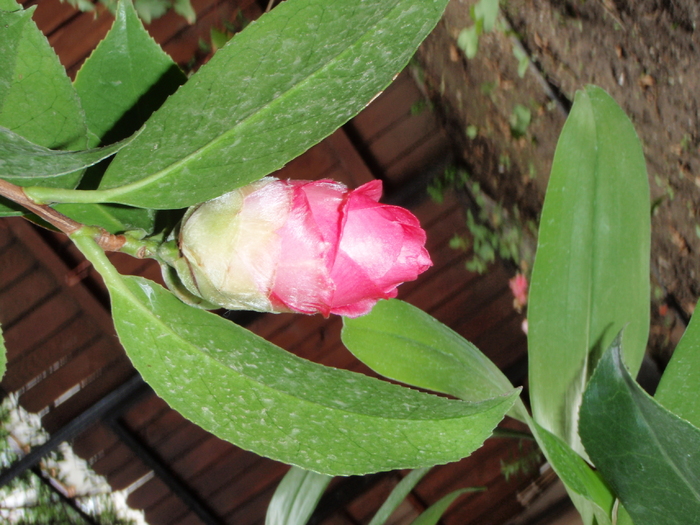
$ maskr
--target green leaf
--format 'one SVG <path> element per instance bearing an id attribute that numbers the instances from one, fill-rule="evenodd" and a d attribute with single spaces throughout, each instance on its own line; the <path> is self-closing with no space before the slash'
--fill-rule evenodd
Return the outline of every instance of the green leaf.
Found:
<path id="1" fill-rule="evenodd" d="M 477 20 L 483 21 L 483 31 L 488 32 L 494 28 L 499 8 L 499 0 L 480 0 L 474 7 L 474 14 Z"/>
<path id="2" fill-rule="evenodd" d="M 171 6 L 170 0 L 135 0 L 135 8 L 140 18 L 144 20 L 144 22 L 149 24 L 154 20 L 164 15 Z"/>
<path id="3" fill-rule="evenodd" d="M 146 279 L 120 276 L 84 229 L 72 238 L 103 277 L 109 289 L 116 329 L 124 348 L 143 377 L 169 405 L 206 430 L 247 450 L 309 470 L 332 475 L 348 475 L 404 468 L 415 468 L 458 460 L 468 455 L 482 444 L 515 401 L 516 393 L 475 403 L 452 400 L 426 394 L 347 371 L 329 368 L 300 359 L 219 316 L 187 306 L 165 289 Z"/>
<path id="4" fill-rule="evenodd" d="M 472 59 L 476 56 L 478 49 L 479 35 L 476 26 L 470 26 L 472 27 L 465 28 L 460 31 L 457 41 L 457 45 L 464 53 L 468 59 Z"/>
<path id="5" fill-rule="evenodd" d="M 523 78 L 528 68 L 530 63 L 530 59 L 526 52 L 519 46 L 513 46 L 513 52 L 514 56 L 518 62 L 517 71 L 518 69 L 518 77 Z"/>
<path id="6" fill-rule="evenodd" d="M 148 234 L 152 233 L 156 217 L 154 210 L 128 207 L 122 205 L 100 204 L 59 204 L 52 206 L 58 211 L 80 223 L 91 226 L 98 226 L 113 234 L 120 233 L 130 230 L 141 230 Z"/>
<path id="7" fill-rule="evenodd" d="M 576 94 L 575 102 L 558 142 L 540 224 L 537 253 L 533 270 L 528 310 L 530 394 L 534 420 L 584 455 L 577 432 L 577 412 L 585 386 L 600 356 L 620 329 L 625 325 L 626 362 L 632 371 L 638 370 L 646 347 L 649 325 L 649 274 L 650 240 L 649 189 L 642 149 L 631 123 L 615 101 L 600 88 L 590 86 Z"/>
<path id="8" fill-rule="evenodd" d="M 529 425 L 543 453 L 554 470 L 565 485 L 577 508 L 585 518 L 587 514 L 591 517 L 597 519 L 598 525 L 611 524 L 610 518 L 615 498 L 599 475 L 589 466 L 583 458 L 559 438 L 532 420 L 529 420 Z"/>
<path id="9" fill-rule="evenodd" d="M 700 428 L 700 314 L 695 313 L 681 340 L 677 346 L 657 388 L 655 396 L 656 400 L 672 412 Z"/>
<path id="10" fill-rule="evenodd" d="M 173 8 L 175 12 L 187 20 L 188 23 L 193 24 L 196 20 L 196 14 L 191 4 L 191 0 L 174 0 L 173 4 Z"/>
<path id="11" fill-rule="evenodd" d="M 333 477 L 304 470 L 293 466 L 285 476 L 278 486 L 267 509 L 265 525 L 306 525 L 323 493 Z"/>
<path id="12" fill-rule="evenodd" d="M 64 69 L 47 40 L 31 19 L 34 8 L 23 10 L 16 4 L 18 10 L 13 12 L 0 11 L 0 125 L 9 129 L 33 142 L 49 148 L 79 149 L 86 147 L 86 129 L 79 100 Z"/>
<path id="13" fill-rule="evenodd" d="M 294 0 L 283 3 L 238 34 L 152 116 L 139 138 L 115 158 L 106 173 L 99 191 L 89 197 L 95 202 L 115 202 L 158 209 L 179 208 L 207 200 L 258 179 L 279 168 L 331 133 L 357 113 L 404 67 L 418 45 L 438 21 L 446 4 L 446 0 L 337 0 L 331 4 L 324 0 Z"/>
<path id="14" fill-rule="evenodd" d="M 510 127 L 512 135 L 517 138 L 524 136 L 531 122 L 531 113 L 530 109 L 517 103 L 513 110 L 513 112 L 510 118 Z"/>
<path id="15" fill-rule="evenodd" d="M 428 314 L 409 304 L 398 300 L 379 301 L 368 315 L 355 318 L 343 318 L 342 341 L 355 356 L 376 372 L 391 379 L 422 388 L 449 394 L 466 401 L 478 401 L 511 392 L 514 387 L 493 362 L 481 353 L 475 346 Z M 515 416 L 524 421 L 527 412 L 519 401 L 515 409 Z"/>
<path id="16" fill-rule="evenodd" d="M 13 1 L 3 0 L 0 12 L 0 125 L 41 146 L 53 149 L 84 149 L 86 145 L 86 128 L 80 102 L 64 69 L 45 37 L 31 19 L 34 8 L 24 10 Z M 81 171 L 69 176 L 36 180 L 31 183 L 52 187 L 73 188 L 79 182 Z M 0 202 L 0 216 L 19 213 Z M 12 181 L 23 186 L 29 181 Z"/>
<path id="17" fill-rule="evenodd" d="M 94 147 L 101 143 L 111 143 L 129 136 L 142 126 L 148 117 L 187 79 L 172 60 L 151 37 L 144 28 L 135 11 L 130 0 L 122 0 L 117 7 L 116 17 L 111 29 L 83 65 L 76 78 L 75 85 L 84 109 L 90 135 L 89 146 Z"/>
<path id="18" fill-rule="evenodd" d="M 62 177 L 93 165 L 114 154 L 132 141 L 135 137 L 130 137 L 112 145 L 88 150 L 76 151 L 53 150 L 31 142 L 19 135 L 5 128 L 0 127 L 0 175 L 4 179 L 17 183 L 26 182 L 32 180 Z"/>
<path id="19" fill-rule="evenodd" d="M 22 8 L 23 7 L 14 0 L 0 0 L 0 10 L 7 11 L 14 11 L 21 10 Z"/>
<path id="20" fill-rule="evenodd" d="M 642 390 L 629 373 L 622 361 L 621 344 L 618 338 L 603 356 L 585 392 L 580 411 L 580 435 L 586 450 L 598 469 L 620 499 L 635 525 L 674 525 L 695 523 L 700 515 L 700 430 L 666 409 Z"/>
<path id="21" fill-rule="evenodd" d="M 394 488 L 372 519 L 369 525 L 383 525 L 401 503 L 430 469 L 429 468 L 417 469 L 412 471 L 401 480 Z"/>
<path id="22" fill-rule="evenodd" d="M 448 508 L 458 497 L 466 493 L 484 490 L 483 488 L 466 488 L 454 491 L 440 499 L 439 501 L 432 505 L 413 521 L 411 525 L 434 525 L 437 523 Z"/>

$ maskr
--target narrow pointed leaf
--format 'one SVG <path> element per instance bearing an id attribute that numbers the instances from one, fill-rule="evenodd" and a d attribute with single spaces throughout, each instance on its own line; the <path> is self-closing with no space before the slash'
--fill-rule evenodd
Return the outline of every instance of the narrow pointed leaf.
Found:
<path id="1" fill-rule="evenodd" d="M 38 179 L 56 178 L 66 176 L 71 176 L 75 171 L 91 166 L 112 155 L 127 145 L 135 137 L 130 137 L 114 144 L 104 147 L 78 151 L 70 151 L 50 149 L 31 142 L 19 135 L 5 128 L 0 127 L 0 177 L 15 183 L 26 182 L 34 182 Z"/>
<path id="2" fill-rule="evenodd" d="M 401 480 L 394 488 L 388 497 L 370 521 L 369 525 L 383 525 L 418 483 L 430 469 L 430 468 L 417 469 L 412 471 Z"/>
<path id="3" fill-rule="evenodd" d="M 81 232 L 73 239 L 101 273 L 110 291 L 113 314 L 118 335 L 134 365 L 155 391 L 175 409 L 206 430 L 243 448 L 308 470 L 335 475 L 359 474 L 401 468 L 415 468 L 458 460 L 479 447 L 514 403 L 517 392 L 476 403 L 451 400 L 404 388 L 351 372 L 324 367 L 296 357 L 246 330 L 213 314 L 187 306 L 165 289 L 146 279 L 120 276 L 93 241 Z"/>
<path id="4" fill-rule="evenodd" d="M 281 4 L 237 35 L 153 115 L 140 138 L 119 154 L 108 169 L 96 199 L 154 208 L 178 208 L 204 201 L 260 178 L 279 168 L 331 133 L 357 113 L 404 67 L 421 41 L 439 20 L 447 0 L 337 0 L 329 4 L 326 0 L 292 0 Z"/>
<path id="5" fill-rule="evenodd" d="M 279 484 L 267 509 L 265 525 L 306 525 L 326 488 L 332 479 L 332 476 L 312 472 L 295 467 L 292 467 Z"/>
<path id="6" fill-rule="evenodd" d="M 173 61 L 152 38 L 144 28 L 136 13 L 130 0 L 119 1 L 112 28 L 92 53 L 80 70 L 74 84 L 83 106 L 90 135 L 89 147 L 94 147 L 100 144 L 111 143 L 129 136 L 142 126 L 148 118 L 186 79 L 184 75 Z"/>
<path id="7" fill-rule="evenodd" d="M 466 493 L 484 490 L 483 488 L 467 488 L 454 491 L 440 499 L 439 501 L 432 505 L 413 521 L 411 525 L 435 525 L 453 502 L 460 496 Z"/>
<path id="8" fill-rule="evenodd" d="M 605 483 L 580 455 L 558 437 L 541 426 L 537 422 L 530 420 L 529 425 L 543 453 L 554 470 L 565 485 L 574 503 L 584 519 L 597 520 L 598 525 L 610 525 L 613 506 L 615 499 Z"/>
<path id="9" fill-rule="evenodd" d="M 695 426 L 700 428 L 700 314 L 695 313 L 682 338 L 677 346 L 656 390 L 655 397 L 666 408 Z"/>
<path id="10" fill-rule="evenodd" d="M 604 355 L 588 385 L 580 411 L 580 428 L 581 438 L 588 454 L 620 500 L 636 525 L 671 525 L 695 523 L 700 515 L 700 430 L 666 409 L 642 390 L 629 373 L 622 360 L 620 342 L 616 341 Z"/>
<path id="11" fill-rule="evenodd" d="M 46 38 L 31 19 L 35 7 L 25 10 L 13 0 L 4 0 L 0 5 L 0 126 L 10 130 L 41 146 L 53 149 L 82 149 L 86 147 L 86 128 L 79 100 L 66 73 Z M 12 180 L 19 185 L 38 184 L 49 187 L 72 188 L 79 182 L 81 171 L 58 178 L 23 180 Z M 12 206 L 5 199 L 0 199 L 0 216 L 17 215 L 23 213 L 16 206 Z"/>
<path id="12" fill-rule="evenodd" d="M 533 270 L 528 311 L 530 391 L 534 420 L 583 454 L 577 432 L 577 412 L 585 386 L 600 356 L 620 329 L 625 325 L 626 364 L 634 371 L 638 370 L 646 347 L 649 324 L 649 279 L 650 233 L 649 190 L 644 158 L 641 146 L 631 123 L 615 101 L 600 88 L 590 86 L 576 94 L 575 103 L 559 138 L 541 219 L 536 259 Z"/>
<path id="13" fill-rule="evenodd" d="M 376 372 L 391 379 L 422 388 L 449 394 L 467 401 L 477 401 L 510 392 L 514 387 L 493 362 L 480 352 L 475 346 L 428 314 L 409 304 L 398 300 L 379 301 L 368 315 L 355 318 L 343 318 L 342 340 L 348 349 L 359 359 Z M 525 412 L 518 402 L 516 416 L 524 420 Z"/>

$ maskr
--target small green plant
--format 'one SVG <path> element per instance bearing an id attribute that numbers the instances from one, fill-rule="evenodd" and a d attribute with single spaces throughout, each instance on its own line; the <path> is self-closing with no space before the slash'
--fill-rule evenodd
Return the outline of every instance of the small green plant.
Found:
<path id="1" fill-rule="evenodd" d="M 532 115 L 530 109 L 525 106 L 518 104 L 516 104 L 510 119 L 510 127 L 512 136 L 517 139 L 522 137 L 524 137 L 531 122 Z"/>
<path id="2" fill-rule="evenodd" d="M 530 59 L 524 49 L 519 46 L 513 46 L 513 54 L 518 62 L 518 77 L 523 78 L 528 68 L 530 63 Z"/>
<path id="3" fill-rule="evenodd" d="M 470 12 L 474 25 L 463 29 L 458 36 L 457 45 L 465 54 L 467 58 L 471 59 L 475 57 L 478 51 L 478 44 L 480 35 L 493 30 L 495 25 L 499 7 L 499 0 L 480 0 L 477 4 L 471 7 Z"/>
<path id="4" fill-rule="evenodd" d="M 520 440 L 517 455 L 512 455 L 510 459 L 506 460 L 501 460 L 501 472 L 507 481 L 516 476 L 523 475 L 530 475 L 536 471 L 544 461 L 544 457 L 540 448 L 537 446 L 527 451 Z"/>
<path id="5" fill-rule="evenodd" d="M 466 226 L 470 233 L 470 238 L 456 234 L 450 241 L 450 248 L 466 252 L 471 249 L 471 258 L 464 264 L 470 272 L 484 273 L 497 257 L 511 261 L 526 273 L 534 256 L 523 241 L 526 233 L 536 239 L 537 225 L 532 221 L 523 221 L 518 206 L 507 209 L 487 196 L 478 182 L 471 180 L 466 170 L 451 166 L 440 176 L 435 178 L 428 187 L 428 193 L 435 202 L 443 202 L 445 191 L 454 190 L 465 193 L 472 207 L 466 210 Z"/>
<path id="6" fill-rule="evenodd" d="M 134 7 L 140 18 L 146 23 L 150 23 L 154 20 L 161 17 L 171 8 L 178 14 L 187 20 L 191 24 L 195 22 L 196 18 L 196 14 L 191 4 L 190 0 L 134 0 Z M 96 5 L 88 0 L 66 0 L 69 4 L 78 9 L 85 12 L 94 11 Z M 100 0 L 112 13 L 116 12 L 118 0 Z"/>

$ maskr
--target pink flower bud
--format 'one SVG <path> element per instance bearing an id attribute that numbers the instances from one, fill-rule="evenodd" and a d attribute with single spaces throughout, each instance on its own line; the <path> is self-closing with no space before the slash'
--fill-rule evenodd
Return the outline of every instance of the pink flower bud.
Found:
<path id="1" fill-rule="evenodd" d="M 180 248 L 191 270 L 190 290 L 208 301 L 226 308 L 274 312 L 322 313 L 325 317 L 332 313 L 353 317 L 367 313 L 378 300 L 396 297 L 398 284 L 415 278 L 433 264 L 424 246 L 426 237 L 415 216 L 403 208 L 378 203 L 383 185 L 377 179 L 350 192 L 344 185 L 330 180 L 310 181 L 282 181 L 269 177 L 190 209 L 183 220 L 180 237 Z"/>

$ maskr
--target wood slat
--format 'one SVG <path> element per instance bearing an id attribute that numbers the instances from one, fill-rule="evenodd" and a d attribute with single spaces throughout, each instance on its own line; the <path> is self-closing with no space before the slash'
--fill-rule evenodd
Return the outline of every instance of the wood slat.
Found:
<path id="1" fill-rule="evenodd" d="M 5 242 L 0 253 L 0 293 L 4 293 L 7 288 L 12 286 L 15 281 L 37 268 L 37 263 L 35 258 L 20 241 L 19 243 L 14 236 L 7 234 L 4 238 Z M 0 231 L 9 231 L 7 228 Z"/>
<path id="2" fill-rule="evenodd" d="M 105 335 L 85 316 L 77 316 L 53 337 L 45 341 L 31 352 L 24 353 L 8 364 L 8 372 L 2 379 L 3 388 L 10 392 L 18 390 L 26 385 L 31 381 L 36 382 L 50 376 L 51 371 L 68 360 L 71 355 L 82 350 L 88 345 L 97 344 L 99 339 Z"/>
<path id="3" fill-rule="evenodd" d="M 371 490 L 361 495 L 352 501 L 345 509 L 356 521 L 363 523 L 367 523 L 381 506 L 399 481 L 398 476 L 388 476 L 379 481 Z"/>
<path id="4" fill-rule="evenodd" d="M 250 499 L 271 487 L 275 487 L 286 472 L 289 467 L 271 460 L 261 459 L 253 468 L 246 470 L 244 475 L 231 479 L 225 489 L 211 495 L 207 498 L 211 506 L 218 514 L 227 515 L 242 506 Z"/>
<path id="5" fill-rule="evenodd" d="M 32 17 L 38 27 L 47 37 L 56 30 L 80 14 L 80 11 L 74 8 L 67 2 L 62 2 L 59 0 L 38 0 L 24 3 L 25 9 L 36 4 L 36 9 Z"/>
<path id="6" fill-rule="evenodd" d="M 326 141 L 322 142 L 311 148 L 304 154 L 289 162 L 286 166 L 271 174 L 279 179 L 312 180 L 323 178 L 324 174 L 339 165 L 339 161 L 334 152 Z"/>
<path id="7" fill-rule="evenodd" d="M 82 413 L 88 408 L 121 385 L 134 375 L 134 370 L 128 359 L 124 356 L 107 369 L 102 370 L 99 376 L 93 377 L 89 383 L 76 394 L 59 406 L 50 410 L 42 419 L 42 424 L 47 431 L 54 432 Z"/>
<path id="8" fill-rule="evenodd" d="M 159 504 L 144 510 L 146 522 L 150 525 L 168 525 L 189 512 L 189 510 L 181 500 L 173 495 L 162 500 Z"/>
<path id="9" fill-rule="evenodd" d="M 409 152 L 413 150 L 420 144 L 432 137 L 440 137 L 446 144 L 447 140 L 436 123 L 435 116 L 429 111 L 424 111 L 417 115 L 409 114 L 396 121 L 381 135 L 368 145 L 377 162 L 385 168 L 395 163 Z"/>
<path id="10" fill-rule="evenodd" d="M 409 150 L 405 150 L 401 155 L 394 159 L 392 163 L 385 168 L 385 179 L 398 186 L 402 183 L 410 180 L 412 176 L 423 171 L 434 163 L 442 163 L 450 154 L 449 146 L 443 132 L 436 132 L 428 137 L 413 148 Z"/>
<path id="11" fill-rule="evenodd" d="M 226 523 L 238 525 L 255 525 L 261 522 L 261 516 L 265 516 L 267 508 L 276 488 L 278 481 L 246 501 L 246 503 L 225 516 Z"/>
<path id="12" fill-rule="evenodd" d="M 60 291 L 60 287 L 51 274 L 40 267 L 34 267 L 34 271 L 19 276 L 11 285 L 6 287 L 0 295 L 0 303 L 2 307 L 0 311 L 0 320 L 6 331 L 10 329 L 16 321 L 28 315 Z"/>
<path id="13" fill-rule="evenodd" d="M 115 445 L 118 440 L 114 434 L 108 427 L 101 423 L 97 423 L 74 438 L 71 444 L 73 451 L 80 457 L 86 460 L 90 464 L 94 463 L 100 457 L 96 457 Z"/>
<path id="14" fill-rule="evenodd" d="M 4 333 L 8 361 L 13 361 L 23 354 L 27 354 L 38 346 L 47 342 L 61 332 L 63 328 L 74 320 L 76 316 L 80 315 L 81 311 L 75 301 L 67 295 L 60 294 L 51 296 L 22 318 L 14 325 Z M 41 327 L 40 331 L 36 327 Z"/>
<path id="15" fill-rule="evenodd" d="M 61 25 L 51 32 L 48 38 L 49 42 L 54 49 L 64 67 L 73 79 L 79 66 L 104 37 L 115 19 L 103 4 L 97 3 L 94 13 L 79 13 L 71 19 L 69 24 Z"/>
<path id="16" fill-rule="evenodd" d="M 224 20 L 229 21 L 234 20 L 238 8 L 234 2 L 222 2 L 215 5 L 217 9 L 210 9 L 203 12 L 198 16 L 198 21 L 196 25 L 188 26 L 176 33 L 176 38 L 172 38 L 165 42 L 161 42 L 164 51 L 170 55 L 177 64 L 186 65 L 199 49 L 200 39 L 209 42 L 210 28 L 220 26 Z M 259 11 L 254 3 L 243 10 L 247 17 L 254 20 Z"/>
<path id="17" fill-rule="evenodd" d="M 169 495 L 171 491 L 163 481 L 155 476 L 127 496 L 127 504 L 131 507 L 137 509 L 143 509 L 152 506 Z"/>
<path id="18" fill-rule="evenodd" d="M 128 410 L 123 416 L 123 418 L 129 427 L 135 429 L 140 429 L 156 418 L 161 416 L 167 411 L 172 411 L 165 401 L 154 393 L 151 393 Z"/>
<path id="19" fill-rule="evenodd" d="M 79 349 L 65 362 L 43 380 L 20 396 L 20 401 L 26 409 L 32 412 L 38 412 L 76 385 L 105 368 L 124 358 L 120 348 L 109 341 L 104 335 L 100 335 L 98 339 L 92 340 L 89 346 Z"/>
<path id="20" fill-rule="evenodd" d="M 416 101 L 423 99 L 422 95 L 411 78 L 409 70 L 405 69 L 389 87 L 366 108 L 351 121 L 351 125 L 358 135 L 364 142 L 369 143 L 381 136 L 387 130 L 393 127 L 396 122 L 411 114 L 411 108 Z"/>

